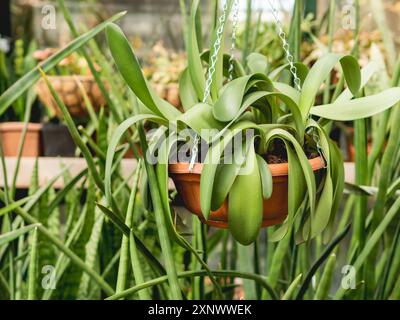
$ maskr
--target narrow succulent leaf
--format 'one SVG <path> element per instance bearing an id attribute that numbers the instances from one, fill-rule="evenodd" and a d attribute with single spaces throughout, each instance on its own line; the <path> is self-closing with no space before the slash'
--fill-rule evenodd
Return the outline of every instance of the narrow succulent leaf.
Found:
<path id="1" fill-rule="evenodd" d="M 28 274 L 28 300 L 34 300 L 36 299 L 36 295 L 38 275 L 38 233 L 37 226 L 35 226 L 32 236 L 30 250 L 30 258 Z"/>
<path id="2" fill-rule="evenodd" d="M 295 291 L 299 285 L 302 278 L 302 274 L 299 274 L 292 282 L 289 286 L 288 288 L 282 297 L 281 300 L 291 300 L 294 295 Z"/>
<path id="3" fill-rule="evenodd" d="M 263 202 L 261 180 L 256 155 L 253 144 L 251 144 L 242 168 L 249 172 L 239 174 L 236 178 L 229 193 L 228 206 L 228 226 L 234 238 L 243 245 L 248 245 L 255 241 L 259 233 L 262 224 L 263 212 Z M 247 205 L 251 202 L 251 206 Z"/>
<path id="4" fill-rule="evenodd" d="M 360 71 L 357 60 L 351 56 L 345 56 L 345 55 L 329 53 L 315 63 L 308 74 L 304 82 L 302 89 L 299 107 L 301 111 L 304 120 L 306 120 L 311 108 L 314 103 L 317 94 L 322 84 L 339 61 L 342 65 L 343 71 L 349 88 L 353 94 L 356 94 L 359 90 L 361 82 L 361 78 Z"/>
<path id="5" fill-rule="evenodd" d="M 37 227 L 40 224 L 32 224 L 27 226 L 19 228 L 19 229 L 11 231 L 7 233 L 0 235 L 0 246 L 1 246 L 10 242 L 29 232 L 33 229 Z"/>
<path id="6" fill-rule="evenodd" d="M 371 96 L 359 98 L 345 102 L 316 106 L 311 108 L 310 113 L 313 115 L 332 120 L 345 121 L 349 121 L 371 117 L 388 109 L 400 101 L 400 88 L 396 87 L 397 88 L 392 88 Z"/>
<path id="7" fill-rule="evenodd" d="M 199 102 L 195 89 L 190 76 L 189 70 L 187 67 L 181 74 L 179 80 L 179 94 L 182 105 L 185 111 L 187 111 L 190 109 Z"/>
<path id="8" fill-rule="evenodd" d="M 268 164 L 264 158 L 257 154 L 256 156 L 257 158 L 258 166 L 260 171 L 260 175 L 262 184 L 263 199 L 268 199 L 271 197 L 273 189 L 273 181 L 271 172 L 269 167 Z"/>
<path id="9" fill-rule="evenodd" d="M 134 53 L 131 45 L 120 28 L 120 27 L 115 24 L 111 24 L 106 28 L 107 40 L 114 60 L 118 67 L 118 69 L 127 84 L 135 94 L 143 103 L 148 108 L 155 114 L 166 118 L 172 120 L 177 117 L 180 113 L 175 107 L 158 97 L 152 88 L 148 84 L 143 74 L 137 58 Z"/>

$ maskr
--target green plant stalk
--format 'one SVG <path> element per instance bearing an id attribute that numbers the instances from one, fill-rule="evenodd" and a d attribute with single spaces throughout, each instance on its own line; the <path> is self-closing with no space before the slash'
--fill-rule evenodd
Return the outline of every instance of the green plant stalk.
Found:
<path id="1" fill-rule="evenodd" d="M 90 56 L 85 48 L 81 47 L 79 50 L 84 57 L 88 64 L 88 66 L 98 86 L 106 101 L 109 106 L 111 111 L 117 122 L 121 122 L 121 116 L 118 111 L 108 93 L 107 89 L 102 81 L 99 73 L 94 66 L 94 64 Z M 76 29 L 69 11 L 65 5 L 64 0 L 57 0 L 57 2 L 69 27 L 72 34 L 75 38 L 80 37 Z"/>
<path id="2" fill-rule="evenodd" d="M 387 286 L 390 273 L 390 270 L 393 264 L 395 257 L 396 253 L 396 249 L 398 245 L 400 236 L 400 223 L 398 223 L 396 230 L 395 235 L 393 239 L 392 245 L 390 249 L 388 258 L 385 265 L 383 273 L 383 279 L 381 283 L 380 289 L 378 292 L 378 299 L 384 300 L 383 299 L 385 298 L 386 286 Z"/>
<path id="3" fill-rule="evenodd" d="M 201 224 L 197 217 L 193 216 L 192 218 L 193 238 L 193 242 L 195 250 L 199 252 L 199 254 L 202 254 L 203 252 L 201 237 L 202 230 L 201 229 Z M 192 284 L 193 298 L 195 300 L 200 300 L 203 296 L 204 298 L 204 280 L 202 277 L 198 277 L 194 279 L 193 280 Z M 191 267 L 193 271 L 200 270 L 201 268 L 199 261 L 196 259 L 197 260 L 193 260 Z"/>
<path id="4" fill-rule="evenodd" d="M 145 282 L 145 280 L 141 266 L 139 257 L 135 241 L 133 235 L 132 231 L 129 240 L 129 244 L 131 260 L 132 268 L 134 274 L 135 282 L 138 285 Z M 150 300 L 151 296 L 150 291 L 146 289 L 138 292 L 139 298 L 142 300 Z"/>
<path id="5" fill-rule="evenodd" d="M 382 35 L 382 39 L 384 44 L 388 59 L 389 66 L 392 68 L 394 67 L 396 60 L 396 49 L 393 35 L 389 26 L 387 22 L 384 4 L 382 0 L 371 0 L 369 1 L 371 8 L 371 12 L 373 16 L 381 35 Z"/>
<path id="6" fill-rule="evenodd" d="M 331 243 L 327 246 L 321 255 L 313 264 L 309 271 L 308 271 L 303 283 L 298 292 L 296 296 L 296 300 L 301 300 L 304 296 L 315 273 L 321 265 L 330 255 L 337 245 L 342 241 L 349 231 L 350 230 L 350 226 L 349 224 L 345 230 L 344 230 L 333 239 Z"/>
<path id="7" fill-rule="evenodd" d="M 387 281 L 384 286 L 385 287 L 384 296 L 385 297 L 389 296 L 390 292 L 392 289 L 398 276 L 400 268 L 400 246 L 397 245 L 395 255 L 393 259 L 393 262 L 391 263 Z"/>
<path id="8" fill-rule="evenodd" d="M 92 59 L 87 51 L 84 47 L 80 47 L 80 51 L 84 57 L 95 80 L 111 111 L 113 116 L 117 122 L 121 122 L 123 117 L 119 114 L 118 109 L 113 101 L 110 96 L 104 84 L 101 79 L 101 77 L 99 73 L 96 69 L 92 60 Z M 57 0 L 60 7 L 63 13 L 65 19 L 70 28 L 71 32 L 75 38 L 79 38 L 79 34 L 76 29 L 71 16 L 69 12 L 64 3 L 64 0 Z M 140 156 L 136 146 L 128 138 L 128 141 L 136 158 L 140 158 Z"/>
<path id="9" fill-rule="evenodd" d="M 116 293 L 120 292 L 124 290 L 126 286 L 127 277 L 129 262 L 129 237 L 123 235 L 122 238 L 121 249 L 121 253 L 119 263 L 117 280 L 116 289 Z M 135 198 L 137 193 L 141 167 L 142 162 L 139 161 L 133 180 L 132 190 L 130 196 L 126 214 L 125 223 L 129 228 L 132 228 L 132 219 L 134 208 L 135 202 Z"/>
<path id="10" fill-rule="evenodd" d="M 16 183 L 20 166 L 20 162 L 23 149 L 25 142 L 28 124 L 30 119 L 33 101 L 35 96 L 32 92 L 33 91 L 29 90 L 27 95 L 25 107 L 24 121 L 24 125 L 19 143 L 16 163 L 12 181 L 10 193 L 10 199 L 14 199 L 16 188 Z"/>
<path id="11" fill-rule="evenodd" d="M 4 154 L 3 150 L 2 143 L 0 143 L 0 154 L 3 173 L 3 175 L 5 195 L 3 200 L 7 207 L 10 203 L 8 182 L 7 173 Z M 8 254 L 9 264 L 9 285 L 10 299 L 14 299 L 15 295 L 14 271 L 14 266 L 13 262 L 14 260 L 13 251 L 9 250 Z M 10 214 L 8 213 L 5 217 L 3 223 L 5 227 L 5 230 L 11 231 L 12 227 L 10 218 Z"/>
<path id="12" fill-rule="evenodd" d="M 226 277 L 235 278 L 250 279 L 258 282 L 269 294 L 275 301 L 279 298 L 268 282 L 267 278 L 263 276 L 251 273 L 241 272 L 234 270 L 213 270 L 212 273 L 219 277 Z M 156 278 L 142 284 L 133 287 L 122 292 L 118 294 L 113 295 L 107 298 L 107 300 L 117 300 L 123 298 L 128 297 L 140 290 L 154 286 L 162 283 L 168 281 L 168 276 L 161 276 L 163 277 Z M 203 276 L 207 275 L 207 271 L 203 270 L 197 271 L 187 271 L 179 273 L 178 276 L 180 278 L 184 278 L 198 276 Z"/>
<path id="13" fill-rule="evenodd" d="M 357 185 L 367 185 L 368 181 L 367 146 L 367 135 L 366 120 L 363 119 L 355 121 L 355 129 L 354 142 L 356 151 L 355 158 L 355 181 Z M 363 247 L 365 243 L 365 238 L 366 234 L 365 229 L 366 219 L 366 215 L 368 211 L 367 204 L 368 198 L 364 195 L 357 195 L 356 200 L 354 218 L 354 229 L 353 246 L 355 242 L 359 245 L 359 249 Z"/>
<path id="14" fill-rule="evenodd" d="M 292 297 L 300 282 L 302 277 L 302 274 L 300 274 L 296 277 L 295 277 L 291 284 L 290 284 L 288 288 L 282 297 L 281 300 L 288 300 L 292 299 Z"/>
<path id="15" fill-rule="evenodd" d="M 51 234 L 51 233 L 47 228 L 42 225 L 38 225 L 38 229 L 49 241 L 69 258 L 75 264 L 85 272 L 103 289 L 105 293 L 109 294 L 113 294 L 114 290 L 99 276 L 99 274 L 92 269 L 87 267 L 84 261 L 78 257 L 75 253 L 63 244 L 63 242 Z M 15 212 L 20 216 L 27 222 L 31 224 L 38 224 L 39 222 L 27 212 L 20 207 L 15 208 Z M 3 201 L 5 198 L 5 192 L 0 189 L 0 199 Z"/>
<path id="16" fill-rule="evenodd" d="M 336 1 L 330 1 L 329 9 L 328 26 L 328 51 L 332 53 L 332 48 L 334 32 L 335 17 L 336 9 Z M 323 96 L 323 102 L 324 104 L 328 104 L 330 100 L 330 95 L 331 77 L 328 77 L 325 83 L 325 86 Z"/>
<path id="17" fill-rule="evenodd" d="M 64 118 L 69 130 L 73 140 L 82 152 L 84 156 L 88 166 L 89 170 L 93 176 L 94 180 L 98 186 L 103 186 L 103 187 L 99 189 L 104 189 L 103 183 L 103 182 L 97 170 L 93 157 L 92 157 L 88 148 L 83 142 L 75 125 L 73 120 L 66 107 L 56 92 L 46 76 L 42 69 L 38 68 L 49 89 L 58 106 L 63 114 Z"/>
<path id="18" fill-rule="evenodd" d="M 238 269 L 247 273 L 254 273 L 254 269 L 252 255 L 251 256 L 252 251 L 248 246 L 244 246 L 239 243 L 238 244 Z M 255 287 L 254 283 L 250 282 L 251 281 L 244 280 L 243 283 L 244 291 L 246 300 L 253 300 L 257 298 L 256 288 Z"/>
<path id="19" fill-rule="evenodd" d="M 246 18 L 245 25 L 244 38 L 244 42 L 242 54 L 242 63 L 246 68 L 247 61 L 247 57 L 249 53 L 250 39 L 251 20 L 252 16 L 252 2 L 251 0 L 247 0 L 246 5 Z"/>
<path id="20" fill-rule="evenodd" d="M 381 151 L 384 146 L 386 137 L 387 129 L 391 113 L 393 114 L 392 110 L 386 110 L 381 116 L 378 128 L 375 130 L 378 131 L 374 134 L 372 148 L 368 161 L 369 167 L 368 171 L 369 175 L 369 182 L 372 180 L 375 168 L 375 165 L 381 153 Z M 398 59 L 393 73 L 391 85 L 393 86 L 397 86 L 400 80 L 400 59 Z"/>
<path id="21" fill-rule="evenodd" d="M 381 239 L 385 231 L 391 222 L 394 218 L 400 211 L 400 198 L 397 198 L 396 200 L 383 218 L 381 222 L 373 232 L 353 264 L 353 266 L 357 273 L 367 260 L 372 252 L 373 253 L 375 248 L 377 244 Z M 340 289 L 336 292 L 335 299 L 341 299 L 347 291 L 342 288 L 338 288 Z"/>
<path id="22" fill-rule="evenodd" d="M 16 270 L 17 268 L 15 284 L 16 282 L 16 288 L 15 299 L 19 301 L 22 297 L 22 288 L 23 278 L 22 280 L 23 272 L 23 263 L 22 259 L 16 261 Z M 18 239 L 17 250 L 17 257 L 21 256 L 22 253 L 24 249 L 24 242 L 25 238 L 21 235 Z M 19 230 L 23 229 L 23 223 L 21 227 Z"/>
<path id="23" fill-rule="evenodd" d="M 329 290 L 331 285 L 336 261 L 336 257 L 335 253 L 332 253 L 329 258 L 324 269 L 321 279 L 314 297 L 314 300 L 323 300 L 328 298 Z"/>
<path id="24" fill-rule="evenodd" d="M 28 277 L 29 281 L 28 286 L 28 300 L 35 300 L 36 298 L 37 283 L 38 261 L 38 232 L 37 228 L 35 228 L 32 235 L 32 242 L 30 252 L 30 259 Z"/>
<path id="25" fill-rule="evenodd" d="M 182 298 L 181 290 L 179 284 L 174 258 L 166 226 L 163 206 L 158 186 L 158 181 L 153 166 L 144 159 L 147 175 L 149 180 L 150 192 L 154 209 L 155 218 L 162 252 L 165 260 L 166 270 L 171 291 L 171 298 L 176 300 Z M 140 140 L 144 156 L 147 152 L 147 143 L 142 123 L 138 123 L 138 128 Z"/>

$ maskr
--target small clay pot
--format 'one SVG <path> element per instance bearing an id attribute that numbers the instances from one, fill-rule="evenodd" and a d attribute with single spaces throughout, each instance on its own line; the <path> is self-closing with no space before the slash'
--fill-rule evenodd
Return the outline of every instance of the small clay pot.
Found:
<path id="1" fill-rule="evenodd" d="M 22 122 L 5 122 L 0 124 L 0 140 L 2 144 L 4 155 L 7 157 L 14 157 L 18 156 L 18 150 L 22 134 L 24 123 Z M 40 139 L 40 132 L 43 125 L 36 123 L 28 123 L 25 139 L 24 145 L 22 151 L 22 157 L 39 157 L 41 148 Z"/>
<path id="2" fill-rule="evenodd" d="M 81 83 L 95 111 L 99 111 L 100 107 L 105 105 L 105 100 L 95 80 L 92 76 L 77 76 L 48 76 L 47 78 L 54 88 L 56 92 L 69 111 L 72 117 L 79 118 L 83 118 L 88 116 L 88 113 L 84 99 L 78 84 L 78 82 Z M 44 79 L 39 79 L 36 89 L 40 100 L 45 106 L 49 108 L 51 112 L 61 119 L 62 117 L 62 113 L 52 95 Z"/>
<path id="3" fill-rule="evenodd" d="M 205 220 L 200 207 L 200 180 L 203 164 L 196 163 L 191 173 L 189 171 L 189 163 L 178 163 L 169 165 L 169 173 L 174 182 L 177 190 L 183 201 L 186 208 L 193 213 L 197 215 L 202 222 L 213 227 L 224 228 L 228 228 L 228 203 L 227 198 L 219 210 L 210 212 L 209 220 Z M 288 212 L 288 163 L 280 164 L 268 164 L 273 178 L 273 192 L 269 199 L 264 199 L 264 209 L 262 226 L 267 227 L 272 225 L 281 224 L 286 219 Z M 321 157 L 308 160 L 311 166 L 313 171 L 317 171 L 325 167 L 325 162 Z"/>

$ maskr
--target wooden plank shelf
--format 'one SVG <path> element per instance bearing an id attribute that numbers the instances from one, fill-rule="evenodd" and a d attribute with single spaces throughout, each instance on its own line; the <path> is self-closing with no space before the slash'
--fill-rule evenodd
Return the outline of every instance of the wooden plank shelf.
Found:
<path id="1" fill-rule="evenodd" d="M 73 176 L 77 174 L 87 167 L 85 159 L 82 158 L 38 157 L 39 179 L 39 185 L 41 186 L 59 174 L 64 165 L 68 167 L 71 175 Z M 21 158 L 19 173 L 16 183 L 16 187 L 20 189 L 29 188 L 31 181 L 32 174 L 36 158 Z M 137 166 L 137 159 L 123 159 L 121 163 L 121 173 L 123 177 L 129 177 Z M 16 165 L 16 158 L 10 157 L 5 158 L 8 182 L 12 179 Z M 345 180 L 348 182 L 354 182 L 354 163 L 347 162 L 349 163 L 345 163 Z M 63 179 L 60 178 L 55 182 L 54 187 L 58 189 L 63 188 Z M 4 183 L 3 168 L 0 169 L 0 187 L 4 187 Z"/>
<path id="2" fill-rule="evenodd" d="M 72 176 L 76 175 L 87 167 L 86 162 L 84 158 L 73 158 L 51 157 L 38 157 L 39 185 L 41 186 L 59 174 L 64 167 L 68 167 L 71 175 Z M 19 171 L 16 183 L 16 187 L 20 189 L 29 188 L 36 159 L 37 158 L 26 157 L 21 158 Z M 137 163 L 137 159 L 123 159 L 121 163 L 121 173 L 123 177 L 129 177 L 136 167 Z M 7 178 L 9 185 L 10 183 L 15 171 L 17 158 L 10 157 L 6 157 L 5 160 L 7 171 Z M 63 179 L 59 178 L 54 184 L 54 188 L 58 189 L 63 188 Z M 4 187 L 4 181 L 3 170 L 1 167 L 0 174 L 0 187 Z"/>

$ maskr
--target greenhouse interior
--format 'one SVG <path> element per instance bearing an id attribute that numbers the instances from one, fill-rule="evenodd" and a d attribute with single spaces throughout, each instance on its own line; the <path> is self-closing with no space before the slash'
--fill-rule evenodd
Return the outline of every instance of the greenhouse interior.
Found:
<path id="1" fill-rule="evenodd" d="M 319 300 L 400 300 L 400 24 L 400 1 L 390 0 L 65 0 L 1 0 L 0 11 L 0 300 L 222 300 L 226 301 Z M 151 309 L 159 315 L 175 309 Z"/>

